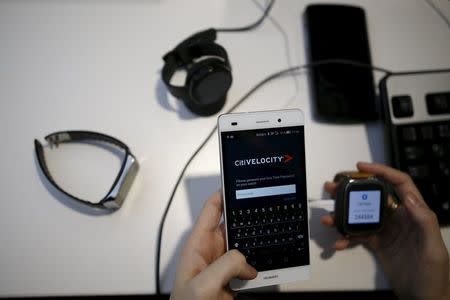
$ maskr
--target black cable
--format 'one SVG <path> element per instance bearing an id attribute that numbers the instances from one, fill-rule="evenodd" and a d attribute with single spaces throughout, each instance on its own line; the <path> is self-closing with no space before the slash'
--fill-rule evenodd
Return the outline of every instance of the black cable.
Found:
<path id="1" fill-rule="evenodd" d="M 268 82 L 284 75 L 304 69 L 317 67 L 323 65 L 337 64 L 350 65 L 382 72 L 388 74 L 394 73 L 386 69 L 354 61 L 343 59 L 330 59 L 326 60 L 323 60 L 308 64 L 301 65 L 285 69 L 272 74 L 268 76 L 257 84 L 252 88 L 225 113 L 231 113 L 254 93 L 255 91 Z M 161 292 L 160 287 L 160 258 L 162 239 L 162 235 L 165 222 L 167 215 L 174 198 L 174 196 L 183 177 L 188 167 L 192 161 L 209 140 L 217 129 L 217 125 L 216 124 L 204 140 L 194 152 L 188 160 L 180 173 L 175 185 L 173 189 L 166 207 L 159 227 L 158 238 L 156 264 L 156 292 L 159 296 Z"/>
<path id="2" fill-rule="evenodd" d="M 425 0 L 428 4 L 442 19 L 447 25 L 449 29 L 450 27 L 450 21 L 447 17 L 433 2 L 429 0 Z"/>
<path id="3" fill-rule="evenodd" d="M 216 125 L 206 138 L 189 159 L 182 170 L 173 189 L 165 210 L 159 227 L 158 238 L 157 254 L 156 263 L 156 291 L 157 295 L 161 295 L 160 284 L 160 258 L 162 235 L 163 230 L 165 221 L 176 191 L 187 168 L 191 162 L 198 153 L 204 146 L 208 141 L 214 133 L 217 127 Z M 231 28 L 223 28 L 215 29 L 216 32 L 241 32 L 251 30 L 255 28 L 261 24 L 267 16 L 273 5 L 276 0 L 271 0 L 267 6 L 262 16 L 255 22 L 249 25 L 243 27 Z M 234 109 L 247 98 L 258 88 L 266 82 L 270 80 L 266 78 L 266 81 L 264 81 L 259 84 L 238 101 L 228 112 L 230 112 Z M 289 69 L 284 72 L 289 72 L 292 70 Z"/>
<path id="4" fill-rule="evenodd" d="M 275 1 L 276 0 L 270 0 L 272 1 L 268 4 L 266 9 L 265 10 L 263 15 L 255 22 L 249 25 L 243 27 L 229 28 L 219 28 L 215 30 L 218 32 L 241 32 L 251 30 L 255 28 L 261 24 L 267 16 L 273 5 Z"/>

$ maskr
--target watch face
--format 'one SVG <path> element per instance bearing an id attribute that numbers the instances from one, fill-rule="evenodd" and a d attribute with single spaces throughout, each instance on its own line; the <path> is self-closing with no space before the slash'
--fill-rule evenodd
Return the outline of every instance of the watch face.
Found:
<path id="1" fill-rule="evenodd" d="M 199 105 L 210 105 L 220 101 L 222 99 L 223 99 L 231 85 L 232 78 L 228 70 L 221 66 L 216 66 L 212 65 L 207 68 L 203 70 L 199 70 L 197 73 L 205 72 L 205 73 L 197 75 L 195 82 L 192 86 L 190 91 L 192 99 Z"/>
<path id="2" fill-rule="evenodd" d="M 381 195 L 381 190 L 364 190 L 362 191 L 356 190 L 349 192 L 348 221 L 347 219 L 348 224 L 380 223 Z"/>
<path id="3" fill-rule="evenodd" d="M 381 227 L 383 219 L 383 213 L 386 200 L 386 196 L 384 187 L 382 183 L 377 181 L 364 180 L 360 182 L 356 181 L 351 183 L 348 187 L 345 194 L 346 204 L 346 212 L 344 221 L 346 230 L 349 234 L 366 234 L 378 231 Z"/>

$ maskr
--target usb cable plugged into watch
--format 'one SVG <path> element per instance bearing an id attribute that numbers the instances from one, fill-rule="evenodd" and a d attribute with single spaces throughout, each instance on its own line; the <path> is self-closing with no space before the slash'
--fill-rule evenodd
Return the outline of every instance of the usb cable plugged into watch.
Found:
<path id="1" fill-rule="evenodd" d="M 89 208 L 106 212 L 113 212 L 121 207 L 125 199 L 137 173 L 139 168 L 138 162 L 126 144 L 119 140 L 106 134 L 90 131 L 59 131 L 47 135 L 45 139 L 51 147 L 64 143 L 79 142 L 91 142 L 106 143 L 123 151 L 124 155 L 121 164 L 120 169 L 107 194 L 101 199 L 94 201 L 83 199 L 70 193 L 60 186 L 53 177 L 47 165 L 45 153 L 43 145 L 36 138 L 34 141 L 36 157 L 41 170 L 46 179 L 58 190 L 69 197 L 77 203 Z"/>

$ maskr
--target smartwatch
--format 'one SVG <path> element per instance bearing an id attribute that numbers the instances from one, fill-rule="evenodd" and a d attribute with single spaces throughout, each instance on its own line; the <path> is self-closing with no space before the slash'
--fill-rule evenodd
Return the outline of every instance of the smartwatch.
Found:
<path id="1" fill-rule="evenodd" d="M 338 172 L 333 181 L 337 183 L 335 207 L 335 213 L 336 225 L 339 232 L 345 236 L 369 235 L 380 231 L 383 225 L 385 216 L 385 208 L 387 207 L 388 195 L 387 186 L 385 182 L 373 174 L 354 171 Z"/>
<path id="2" fill-rule="evenodd" d="M 38 140 L 34 139 L 35 151 L 39 165 L 43 173 L 49 182 L 57 189 L 77 202 L 89 207 L 96 209 L 114 211 L 121 207 L 136 175 L 139 167 L 137 160 L 124 143 L 113 137 L 101 133 L 89 131 L 61 131 L 46 135 L 45 140 L 52 146 L 57 146 L 61 143 L 67 143 L 75 141 L 89 141 L 104 142 L 124 150 L 124 157 L 118 174 L 107 194 L 101 199 L 97 201 L 90 201 L 80 198 L 69 193 L 59 186 L 53 178 L 47 166 L 42 144 Z"/>

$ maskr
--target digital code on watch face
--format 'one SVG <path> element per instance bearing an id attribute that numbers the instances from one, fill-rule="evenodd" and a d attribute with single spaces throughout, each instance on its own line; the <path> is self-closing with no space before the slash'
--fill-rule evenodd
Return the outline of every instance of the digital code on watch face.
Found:
<path id="1" fill-rule="evenodd" d="M 348 224 L 358 224 L 379 223 L 381 214 L 381 190 L 359 190 L 355 191 L 350 191 L 348 201 Z"/>

